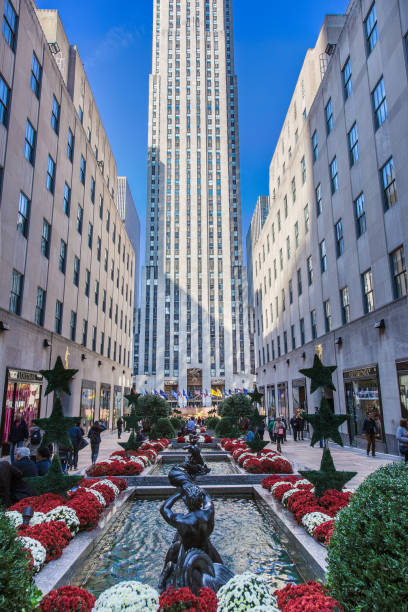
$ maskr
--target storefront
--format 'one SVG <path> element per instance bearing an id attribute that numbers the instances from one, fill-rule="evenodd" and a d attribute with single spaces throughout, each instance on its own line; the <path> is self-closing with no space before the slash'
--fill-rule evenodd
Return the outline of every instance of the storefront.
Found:
<path id="1" fill-rule="evenodd" d="M 289 415 L 288 392 L 288 382 L 284 382 L 277 385 L 277 416 L 285 417 L 287 425 L 289 424 Z"/>
<path id="2" fill-rule="evenodd" d="M 266 389 L 266 406 L 268 418 L 269 419 L 276 416 L 276 400 L 275 385 L 268 385 Z"/>
<path id="3" fill-rule="evenodd" d="M 266 399 L 265 388 L 265 386 L 258 387 L 258 391 L 262 396 L 261 402 L 258 404 L 258 408 L 259 412 L 262 416 L 266 416 Z"/>
<path id="4" fill-rule="evenodd" d="M 87 434 L 87 432 L 93 423 L 95 419 L 96 386 L 96 382 L 92 381 L 83 380 L 81 388 L 81 398 L 80 409 L 81 425 Z"/>
<path id="5" fill-rule="evenodd" d="M 364 439 L 362 432 L 363 422 L 369 411 L 374 413 L 379 433 L 380 450 L 385 450 L 385 442 L 380 386 L 377 364 L 343 372 L 347 413 L 350 417 L 348 421 L 348 431 L 350 444 L 358 446 L 362 446 Z"/>
<path id="6" fill-rule="evenodd" d="M 122 414 L 122 387 L 114 385 L 113 411 L 112 424 L 112 429 L 115 429 L 117 426 L 117 421 Z"/>
<path id="7" fill-rule="evenodd" d="M 168 402 L 172 410 L 178 409 L 178 383 L 177 379 L 164 379 L 164 391 L 168 397 Z"/>
<path id="8" fill-rule="evenodd" d="M 308 413 L 307 393 L 306 384 L 306 379 L 304 378 L 292 380 L 292 391 L 293 411 L 293 415 L 297 415 L 300 413 Z M 308 430 L 308 423 L 305 421 L 304 427 L 307 432 Z"/>
<path id="9" fill-rule="evenodd" d="M 8 439 L 11 426 L 15 413 L 20 412 L 29 429 L 32 423 L 32 420 L 40 416 L 41 393 L 43 381 L 43 376 L 38 373 L 30 371 L 14 369 L 7 369 L 5 391 L 3 416 L 1 426 L 1 431 L 2 455 L 8 453 Z"/>
<path id="10" fill-rule="evenodd" d="M 130 395 L 131 391 L 131 389 L 127 387 L 124 388 L 123 405 L 123 416 L 126 416 L 130 414 L 130 409 L 129 402 L 126 398 L 127 395 Z"/>
<path id="11" fill-rule="evenodd" d="M 105 383 L 101 383 L 100 388 L 100 393 L 99 416 L 99 421 L 107 427 L 109 427 L 110 423 L 110 417 L 111 395 L 111 386 Z"/>
<path id="12" fill-rule="evenodd" d="M 408 419 L 408 361 L 396 362 L 399 389 L 401 412 L 401 418 Z"/>

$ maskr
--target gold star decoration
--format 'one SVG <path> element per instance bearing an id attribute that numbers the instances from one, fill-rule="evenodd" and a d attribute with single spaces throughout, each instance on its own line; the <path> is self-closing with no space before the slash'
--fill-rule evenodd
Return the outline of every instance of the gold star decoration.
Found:
<path id="1" fill-rule="evenodd" d="M 71 394 L 70 390 L 69 383 L 73 377 L 78 371 L 77 369 L 66 369 L 64 366 L 60 356 L 58 356 L 53 369 L 51 370 L 40 370 L 40 372 L 48 382 L 48 384 L 45 392 L 45 396 L 54 391 L 67 393 L 69 395 Z"/>
<path id="2" fill-rule="evenodd" d="M 307 377 L 311 379 L 311 383 L 310 392 L 312 393 L 321 387 L 324 388 L 326 387 L 335 391 L 337 390 L 332 381 L 332 374 L 337 368 L 337 366 L 324 366 L 318 355 L 315 355 L 314 358 L 313 367 L 298 370 Z"/>

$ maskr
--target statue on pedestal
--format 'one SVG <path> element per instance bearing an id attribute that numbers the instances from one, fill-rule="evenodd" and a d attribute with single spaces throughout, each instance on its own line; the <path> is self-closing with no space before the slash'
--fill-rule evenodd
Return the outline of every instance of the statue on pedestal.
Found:
<path id="1" fill-rule="evenodd" d="M 199 436 L 194 434 L 190 434 L 189 438 L 190 440 L 189 444 L 183 448 L 188 451 L 188 455 L 186 458 L 184 463 L 181 467 L 185 470 L 193 481 L 197 475 L 204 475 L 208 474 L 211 470 L 204 462 L 202 458 L 198 442 Z"/>

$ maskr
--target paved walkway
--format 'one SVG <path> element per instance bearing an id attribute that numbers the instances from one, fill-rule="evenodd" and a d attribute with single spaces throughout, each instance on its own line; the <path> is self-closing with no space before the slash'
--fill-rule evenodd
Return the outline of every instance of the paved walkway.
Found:
<path id="1" fill-rule="evenodd" d="M 101 441 L 99 453 L 97 461 L 99 462 L 108 459 L 113 452 L 117 450 L 123 450 L 123 448 L 119 446 L 118 442 L 126 442 L 129 436 L 129 433 L 122 433 L 121 439 L 118 441 L 117 430 L 113 432 L 109 430 L 102 433 L 101 435 L 102 441 Z M 91 465 L 91 448 L 89 443 L 86 448 L 79 452 L 78 470 L 81 471 Z"/>

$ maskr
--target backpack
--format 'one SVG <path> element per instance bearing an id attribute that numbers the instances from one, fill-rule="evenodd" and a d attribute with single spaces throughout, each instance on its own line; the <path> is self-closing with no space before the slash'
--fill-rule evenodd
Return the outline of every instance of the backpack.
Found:
<path id="1" fill-rule="evenodd" d="M 30 441 L 31 445 L 35 446 L 40 444 L 42 438 L 41 433 L 39 429 L 35 429 L 37 430 L 34 430 L 30 437 Z"/>

